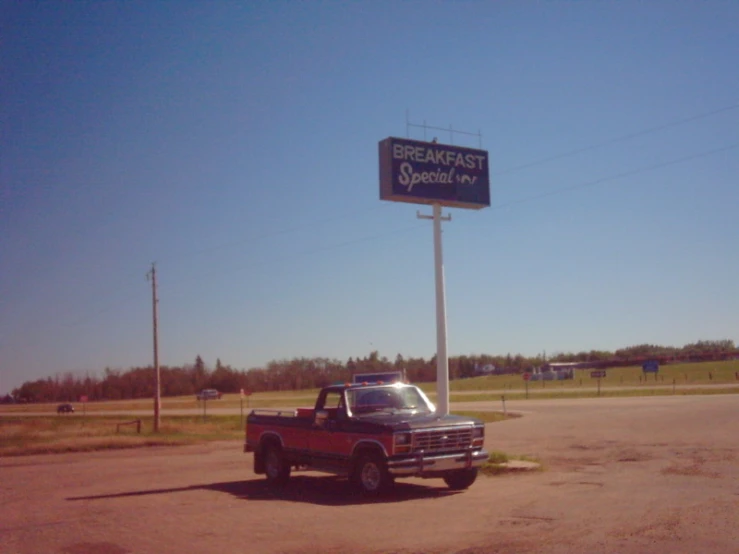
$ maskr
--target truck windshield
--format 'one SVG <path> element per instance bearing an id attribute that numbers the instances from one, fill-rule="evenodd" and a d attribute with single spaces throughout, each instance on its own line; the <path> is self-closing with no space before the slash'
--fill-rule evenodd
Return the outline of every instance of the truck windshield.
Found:
<path id="1" fill-rule="evenodd" d="M 366 387 L 347 391 L 347 397 L 352 413 L 360 415 L 368 413 L 385 411 L 390 412 L 401 410 L 412 410 L 426 413 L 431 410 L 421 392 L 414 386 L 392 386 Z"/>

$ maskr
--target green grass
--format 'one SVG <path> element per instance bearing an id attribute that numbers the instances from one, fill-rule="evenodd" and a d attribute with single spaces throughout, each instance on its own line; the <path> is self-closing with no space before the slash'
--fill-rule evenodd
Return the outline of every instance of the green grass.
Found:
<path id="1" fill-rule="evenodd" d="M 674 379 L 677 385 L 739 384 L 737 377 L 739 370 L 739 359 L 729 361 L 709 362 L 686 364 L 665 364 L 661 366 L 658 376 L 649 373 L 646 382 L 640 366 L 607 369 L 607 378 L 601 379 L 601 388 L 624 386 L 647 386 L 651 384 L 672 385 Z M 450 392 L 479 391 L 487 390 L 504 391 L 525 391 L 526 384 L 521 375 L 498 375 L 455 380 L 450 382 Z M 529 391 L 577 387 L 597 387 L 597 380 L 590 377 L 590 369 L 585 370 L 575 370 L 574 380 L 552 381 L 529 381 Z M 435 394 L 436 383 L 424 383 L 419 385 L 425 392 Z"/>
<path id="2" fill-rule="evenodd" d="M 529 461 L 539 464 L 538 471 L 543 471 L 545 468 L 539 458 L 528 456 L 512 456 L 500 451 L 491 451 L 489 460 L 479 469 L 484 475 L 496 475 L 510 471 L 505 464 L 510 461 L 515 460 Z"/>
<path id="3" fill-rule="evenodd" d="M 103 450 L 165 445 L 170 446 L 218 440 L 242 439 L 244 435 L 239 416 L 208 417 L 206 421 L 194 416 L 161 418 L 160 433 L 153 433 L 153 418 L 142 418 L 141 434 L 137 434 L 134 426 L 128 425 L 121 427 L 120 434 L 116 432 L 117 424 L 132 419 L 116 417 L 25 417 L 0 418 L 0 456 Z"/>
<path id="4" fill-rule="evenodd" d="M 707 389 L 691 388 L 676 388 L 674 393 L 671 387 L 646 387 L 642 389 L 633 389 L 621 390 L 602 388 L 599 395 L 597 390 L 552 390 L 529 393 L 529 400 L 548 399 L 583 398 L 610 397 L 672 396 L 677 395 L 706 395 L 729 394 L 739 394 L 739 387 L 719 387 Z M 478 402 L 487 401 L 491 402 L 492 407 L 499 408 L 501 401 L 501 395 L 497 393 L 487 393 L 482 391 L 478 394 L 450 395 L 450 401 L 455 402 Z M 526 393 L 522 391 L 512 391 L 505 394 L 506 400 L 519 400 L 526 399 Z"/>
<path id="5" fill-rule="evenodd" d="M 510 458 L 506 453 L 499 451 L 492 451 L 488 460 L 480 469 L 481 472 L 486 475 L 497 475 L 506 471 L 504 464 L 508 462 Z"/>

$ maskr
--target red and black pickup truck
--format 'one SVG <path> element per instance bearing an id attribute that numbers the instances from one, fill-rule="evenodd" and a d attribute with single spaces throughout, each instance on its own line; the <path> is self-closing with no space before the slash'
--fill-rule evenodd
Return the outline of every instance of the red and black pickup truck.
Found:
<path id="1" fill-rule="evenodd" d="M 270 484 L 281 485 L 289 479 L 292 468 L 308 468 L 347 476 L 365 494 L 376 494 L 388 488 L 396 477 L 442 478 L 451 489 L 466 489 L 475 481 L 478 469 L 490 457 L 483 447 L 485 427 L 481 420 L 453 415 L 437 415 L 434 406 L 417 386 L 401 383 L 330 385 L 321 390 L 314 407 L 294 410 L 252 410 L 247 419 L 245 452 L 254 452 L 254 472 L 265 475 Z"/>

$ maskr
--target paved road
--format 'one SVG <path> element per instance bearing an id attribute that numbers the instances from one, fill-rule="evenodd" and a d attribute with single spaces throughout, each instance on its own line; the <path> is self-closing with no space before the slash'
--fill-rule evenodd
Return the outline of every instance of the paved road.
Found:
<path id="1" fill-rule="evenodd" d="M 400 482 L 395 494 L 377 501 L 366 501 L 351 494 L 345 481 L 313 473 L 297 474 L 282 492 L 271 492 L 250 470 L 251 455 L 242 454 L 239 440 L 199 446 L 0 459 L 0 553 L 73 554 L 276 552 L 517 553 L 589 554 L 694 553 L 737 554 L 739 550 L 739 395 L 515 401 L 508 404 L 523 417 L 488 425 L 486 444 L 491 449 L 540 457 L 547 469 L 541 472 L 480 478 L 466 493 L 449 493 L 441 481 L 413 479 Z M 458 407 L 482 408 L 484 403 Z"/>

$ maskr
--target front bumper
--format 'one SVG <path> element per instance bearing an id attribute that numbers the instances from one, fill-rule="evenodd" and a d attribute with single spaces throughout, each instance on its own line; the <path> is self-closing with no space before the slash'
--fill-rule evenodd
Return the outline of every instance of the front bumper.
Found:
<path id="1" fill-rule="evenodd" d="M 388 472 L 394 476 L 430 476 L 434 474 L 457 470 L 461 470 L 480 467 L 489 459 L 489 453 L 482 448 L 461 453 L 441 454 L 414 454 L 413 456 L 396 459 L 388 459 Z"/>

